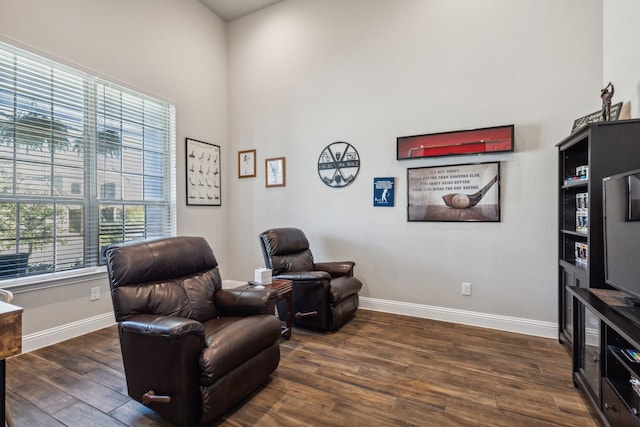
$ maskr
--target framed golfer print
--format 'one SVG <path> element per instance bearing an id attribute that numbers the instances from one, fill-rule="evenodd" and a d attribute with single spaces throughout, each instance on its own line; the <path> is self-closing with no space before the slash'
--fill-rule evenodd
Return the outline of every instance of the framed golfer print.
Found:
<path id="1" fill-rule="evenodd" d="M 286 180 L 285 157 L 279 157 L 277 158 L 270 158 L 265 160 L 265 179 L 266 187 L 282 187 L 286 185 Z"/>
<path id="2" fill-rule="evenodd" d="M 256 149 L 251 149 L 253 150 L 238 151 L 238 178 L 245 178 L 256 177 Z"/>

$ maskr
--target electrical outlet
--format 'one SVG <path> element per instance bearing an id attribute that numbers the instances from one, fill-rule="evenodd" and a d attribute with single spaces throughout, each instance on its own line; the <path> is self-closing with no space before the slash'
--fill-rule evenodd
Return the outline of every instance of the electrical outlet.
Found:
<path id="1" fill-rule="evenodd" d="M 91 287 L 91 292 L 90 297 L 91 301 L 99 300 L 100 298 L 100 287 L 93 287 L 92 289 Z"/>
<path id="2" fill-rule="evenodd" d="M 470 296 L 471 294 L 471 283 L 465 282 L 462 283 L 462 287 L 461 289 L 462 295 Z"/>

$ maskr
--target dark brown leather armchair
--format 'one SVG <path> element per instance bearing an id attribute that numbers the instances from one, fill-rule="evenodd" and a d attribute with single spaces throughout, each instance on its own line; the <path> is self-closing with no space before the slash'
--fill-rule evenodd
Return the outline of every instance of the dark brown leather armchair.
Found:
<path id="1" fill-rule="evenodd" d="M 175 237 L 156 240 L 141 241 L 108 248 L 105 252 L 114 309 L 117 322 L 129 396 L 147 405 L 166 419 L 179 426 L 187 426 L 213 420 L 264 382 L 277 367 L 280 359 L 280 322 L 274 315 L 277 292 L 262 289 L 222 290 L 218 265 L 210 246 L 201 237 Z"/>
<path id="2" fill-rule="evenodd" d="M 259 237 L 266 267 L 272 269 L 273 277 L 293 280 L 292 297 L 293 323 L 298 326 L 322 330 L 335 330 L 351 319 L 356 312 L 359 304 L 358 293 L 362 286 L 361 282 L 353 276 L 354 261 L 315 263 L 305 233 L 296 228 L 274 228 L 261 233 Z M 287 309 L 281 301 L 277 307 L 282 317 Z"/>

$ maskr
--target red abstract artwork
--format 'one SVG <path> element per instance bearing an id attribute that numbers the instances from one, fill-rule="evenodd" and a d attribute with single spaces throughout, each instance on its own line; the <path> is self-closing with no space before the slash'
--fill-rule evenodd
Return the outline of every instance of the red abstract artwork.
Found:
<path id="1" fill-rule="evenodd" d="M 397 160 L 412 159 L 430 157 L 504 152 L 514 151 L 514 125 L 476 129 L 401 137 L 397 137 Z"/>

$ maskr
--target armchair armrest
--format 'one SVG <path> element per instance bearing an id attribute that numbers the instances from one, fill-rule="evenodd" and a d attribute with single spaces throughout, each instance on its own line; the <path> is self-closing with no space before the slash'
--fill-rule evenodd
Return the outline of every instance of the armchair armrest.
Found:
<path id="1" fill-rule="evenodd" d="M 120 328 L 123 333 L 136 333 L 150 335 L 154 335 L 160 337 L 173 337 L 177 338 L 187 335 L 198 335 L 204 337 L 204 330 L 203 326 L 200 322 L 193 320 L 184 318 L 149 314 L 139 314 L 132 317 L 125 321 L 120 322 Z"/>
<path id="2" fill-rule="evenodd" d="M 261 314 L 273 314 L 275 311 L 275 306 L 278 296 L 276 290 L 250 288 L 244 289 L 237 288 L 235 289 L 223 289 L 215 292 L 215 303 L 221 316 L 245 316 Z"/>
<path id="3" fill-rule="evenodd" d="M 147 400 L 147 405 L 168 419 L 185 420 L 183 425 L 190 425 L 198 421 L 202 412 L 199 385 L 200 371 L 199 360 L 204 344 L 204 327 L 199 321 L 177 317 L 148 314 L 137 314 L 118 324 L 123 361 L 127 381 L 128 395 L 140 402 Z M 150 391 L 169 398 L 168 403 L 149 402 L 145 397 Z"/>
<path id="4" fill-rule="evenodd" d="M 328 280 L 332 277 L 328 272 L 324 271 L 306 271 L 302 272 L 284 272 L 277 275 L 276 277 L 280 279 L 284 279 L 291 280 L 296 282 L 301 281 L 317 281 Z"/>
<path id="5" fill-rule="evenodd" d="M 328 272 L 332 277 L 351 276 L 353 275 L 353 269 L 355 265 L 355 262 L 349 261 L 341 261 L 339 262 L 326 262 L 314 263 L 314 268 L 323 271 Z"/>

